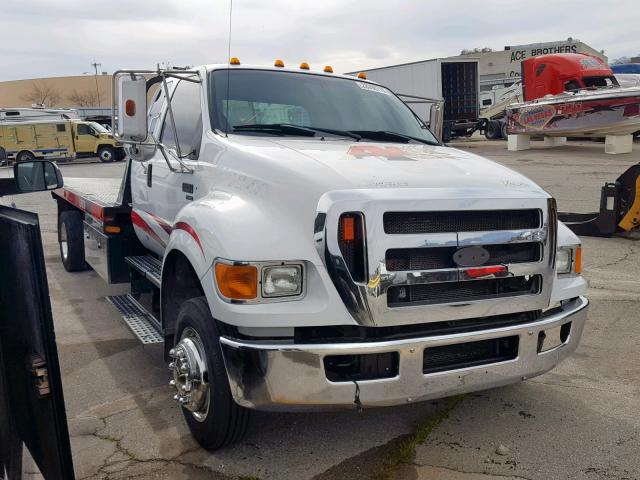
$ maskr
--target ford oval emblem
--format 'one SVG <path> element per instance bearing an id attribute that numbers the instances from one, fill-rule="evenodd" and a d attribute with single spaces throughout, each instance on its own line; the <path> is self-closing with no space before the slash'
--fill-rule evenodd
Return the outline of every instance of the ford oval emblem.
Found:
<path id="1" fill-rule="evenodd" d="M 483 265 L 489 261 L 490 255 L 486 249 L 480 246 L 472 246 L 470 247 L 466 247 L 458 250 L 454 253 L 453 258 L 454 263 L 460 267 L 475 267 Z"/>

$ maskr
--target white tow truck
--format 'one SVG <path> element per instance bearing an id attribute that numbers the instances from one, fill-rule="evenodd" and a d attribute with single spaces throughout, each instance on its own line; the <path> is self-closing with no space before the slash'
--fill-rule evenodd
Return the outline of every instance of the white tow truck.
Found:
<path id="1" fill-rule="evenodd" d="M 126 147 L 129 157 L 125 177 L 116 184 L 103 179 L 65 179 L 65 188 L 58 190 L 60 256 L 68 271 L 94 268 L 108 283 L 131 282 L 131 294 L 108 298 L 143 343 L 163 343 L 176 396 L 194 437 L 206 448 L 219 448 L 242 437 L 250 410 L 353 409 L 404 404 L 510 384 L 545 373 L 577 349 L 587 312 L 579 239 L 557 219 L 555 199 L 532 181 L 492 161 L 443 145 L 393 92 L 364 78 L 310 70 L 306 63 L 297 68 L 246 66 L 233 58 L 230 63 L 182 70 L 122 71 L 114 73 L 114 134 Z M 157 89 L 147 106 L 147 91 Z"/>

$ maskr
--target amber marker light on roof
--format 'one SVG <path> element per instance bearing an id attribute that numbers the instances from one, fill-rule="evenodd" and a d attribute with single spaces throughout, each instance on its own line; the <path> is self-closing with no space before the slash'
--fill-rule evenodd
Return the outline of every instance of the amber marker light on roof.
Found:
<path id="1" fill-rule="evenodd" d="M 359 72 L 357 76 L 360 79 L 365 79 L 367 78 L 366 73 L 362 72 Z"/>
<path id="2" fill-rule="evenodd" d="M 276 67 L 280 67 L 281 68 L 285 66 L 283 61 L 279 59 L 276 59 L 274 63 L 275 68 Z"/>
<path id="3" fill-rule="evenodd" d="M 240 60 L 236 57 L 232 57 L 229 63 L 232 65 L 240 65 Z"/>
<path id="4" fill-rule="evenodd" d="M 328 65 L 324 67 L 323 71 L 327 73 L 333 73 L 333 68 L 330 66 Z"/>
<path id="5" fill-rule="evenodd" d="M 310 68 L 308 63 L 306 62 L 302 62 L 299 68 L 305 70 L 309 70 Z"/>

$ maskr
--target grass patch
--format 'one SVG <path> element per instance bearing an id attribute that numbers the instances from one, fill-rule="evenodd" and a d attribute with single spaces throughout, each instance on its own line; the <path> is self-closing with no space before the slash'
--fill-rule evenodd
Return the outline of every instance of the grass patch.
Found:
<path id="1" fill-rule="evenodd" d="M 384 460 L 382 470 L 374 477 L 377 480 L 390 480 L 398 468 L 403 464 L 411 463 L 415 459 L 416 448 L 426 440 L 435 428 L 447 418 L 452 410 L 463 400 L 464 396 L 460 395 L 446 399 L 444 405 L 437 410 L 434 415 L 428 417 L 420 423 L 413 434 L 407 436 L 398 444 L 396 448 L 388 452 Z"/>

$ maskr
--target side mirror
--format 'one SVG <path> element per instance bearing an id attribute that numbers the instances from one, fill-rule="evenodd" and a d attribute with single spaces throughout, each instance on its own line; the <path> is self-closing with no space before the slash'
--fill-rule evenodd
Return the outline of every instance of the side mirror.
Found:
<path id="1" fill-rule="evenodd" d="M 147 137 L 147 100 L 146 81 L 145 77 L 141 75 L 128 74 L 118 77 L 118 105 L 117 128 L 117 137 L 125 141 L 134 142 L 144 142 Z"/>
<path id="2" fill-rule="evenodd" d="M 14 166 L 14 176 L 16 187 L 19 193 L 23 193 L 53 190 L 63 187 L 63 178 L 61 173 L 56 165 L 49 161 L 30 161 L 18 163 Z"/>

